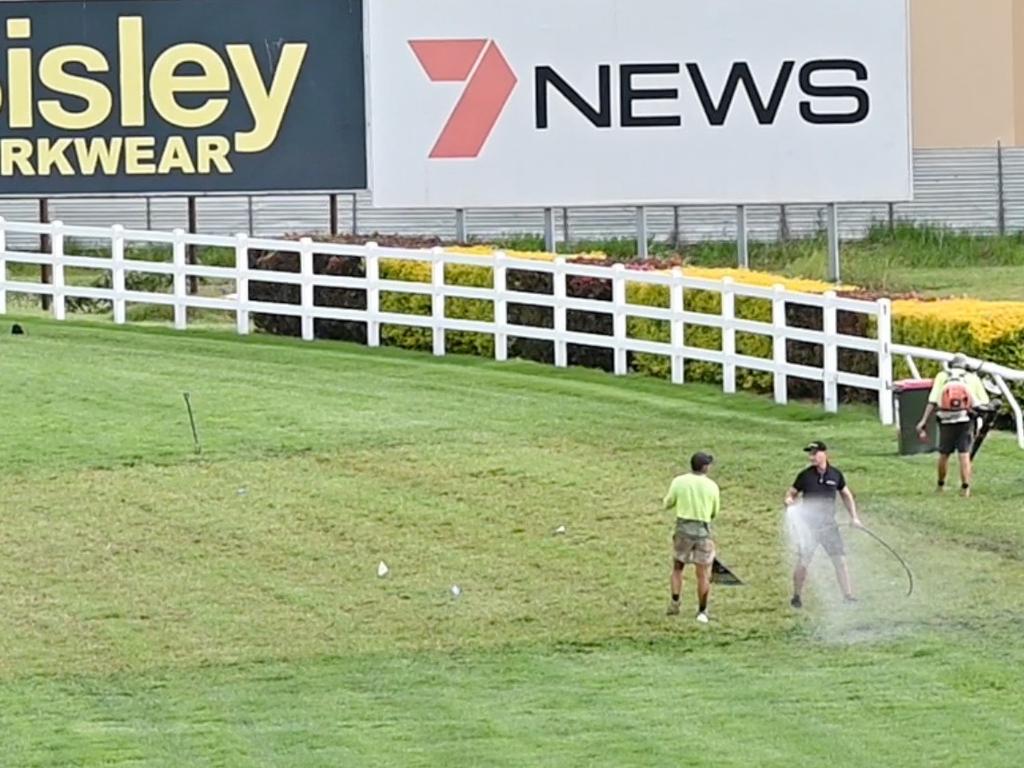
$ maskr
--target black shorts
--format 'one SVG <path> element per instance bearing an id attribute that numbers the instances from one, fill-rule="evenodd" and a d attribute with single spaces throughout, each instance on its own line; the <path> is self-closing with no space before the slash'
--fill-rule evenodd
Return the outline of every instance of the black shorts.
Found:
<path id="1" fill-rule="evenodd" d="M 948 456 L 955 452 L 963 454 L 970 452 L 973 444 L 973 420 L 964 422 L 939 425 L 939 451 L 941 455 Z"/>

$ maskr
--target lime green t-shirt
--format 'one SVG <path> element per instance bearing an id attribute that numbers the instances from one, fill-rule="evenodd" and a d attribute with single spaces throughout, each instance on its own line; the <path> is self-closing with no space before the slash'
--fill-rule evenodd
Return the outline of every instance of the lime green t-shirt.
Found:
<path id="1" fill-rule="evenodd" d="M 988 394 L 979 376 L 972 372 L 957 370 L 956 374 L 970 393 L 975 405 L 984 405 L 990 402 Z M 950 372 L 943 370 L 938 373 L 934 380 L 932 389 L 930 393 L 928 402 L 938 407 L 941 401 L 942 391 L 951 378 Z M 965 413 L 957 413 L 947 414 L 940 409 L 938 413 L 938 421 L 947 423 L 962 421 L 969 421 L 970 417 Z"/>
<path id="2" fill-rule="evenodd" d="M 720 510 L 720 490 L 716 483 L 705 475 L 689 473 L 677 477 L 673 480 L 664 501 L 664 509 L 674 509 L 678 519 L 692 520 L 709 523 L 717 516 Z"/>

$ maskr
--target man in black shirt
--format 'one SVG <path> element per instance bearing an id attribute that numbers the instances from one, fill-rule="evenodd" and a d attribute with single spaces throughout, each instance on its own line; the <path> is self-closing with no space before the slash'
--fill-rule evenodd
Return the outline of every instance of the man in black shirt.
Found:
<path id="1" fill-rule="evenodd" d="M 791 605 L 795 608 L 802 608 L 801 594 L 807 575 L 807 569 L 819 544 L 832 559 L 839 585 L 847 602 L 855 601 L 850 582 L 843 543 L 835 518 L 835 497 L 839 493 L 850 516 L 852 525 L 861 526 L 855 501 L 842 473 L 829 463 L 826 445 L 819 441 L 810 443 L 804 450 L 809 454 L 810 465 L 798 475 L 786 494 L 787 522 L 798 543 L 799 559 L 793 574 L 793 594 Z"/>

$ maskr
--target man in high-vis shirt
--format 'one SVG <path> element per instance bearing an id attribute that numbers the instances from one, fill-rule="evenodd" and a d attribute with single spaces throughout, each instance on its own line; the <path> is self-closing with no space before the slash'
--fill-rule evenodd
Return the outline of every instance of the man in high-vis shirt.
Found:
<path id="1" fill-rule="evenodd" d="M 698 605 L 697 621 L 703 624 L 708 623 L 707 607 L 709 597 L 712 567 L 715 556 L 715 546 L 711 534 L 710 525 L 720 512 L 720 493 L 718 485 L 707 476 L 714 458 L 706 453 L 695 453 L 690 460 L 691 472 L 676 477 L 672 482 L 663 503 L 665 510 L 674 510 L 676 514 L 676 525 L 673 539 L 674 547 L 673 567 L 670 578 L 671 600 L 667 611 L 668 615 L 678 615 L 683 581 L 683 572 L 686 564 L 693 564 L 696 570 Z"/>
<path id="2" fill-rule="evenodd" d="M 990 400 L 984 385 L 979 376 L 969 369 L 969 361 L 965 355 L 958 353 L 951 359 L 948 369 L 940 371 L 934 380 L 926 409 L 916 429 L 923 440 L 927 439 L 927 423 L 932 414 L 936 413 L 939 426 L 939 455 L 937 467 L 937 487 L 940 492 L 945 489 L 950 457 L 954 452 L 958 453 L 962 495 L 966 497 L 971 495 L 972 468 L 971 453 L 973 445 L 976 416 L 975 409 L 989 404 Z"/>

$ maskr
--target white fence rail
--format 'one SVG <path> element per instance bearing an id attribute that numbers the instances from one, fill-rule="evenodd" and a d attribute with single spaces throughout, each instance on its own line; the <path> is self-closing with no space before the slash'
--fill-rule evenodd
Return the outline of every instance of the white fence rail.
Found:
<path id="1" fill-rule="evenodd" d="M 446 354 L 446 333 L 462 331 L 493 335 L 495 360 L 508 360 L 510 339 L 523 338 L 552 342 L 556 367 L 567 367 L 569 344 L 612 350 L 615 375 L 628 374 L 628 353 L 649 353 L 670 359 L 671 381 L 684 384 L 686 360 L 721 365 L 724 393 L 735 393 L 740 368 L 772 374 L 775 402 L 787 402 L 789 377 L 822 384 L 824 410 L 838 411 L 840 385 L 876 392 L 881 422 L 893 424 L 893 356 L 904 357 L 912 375 L 919 376 L 915 358 L 948 363 L 951 353 L 892 343 L 892 306 L 886 298 L 873 302 L 838 297 L 833 291 L 822 295 L 791 292 L 778 285 L 770 288 L 691 277 L 678 268 L 666 274 L 575 263 L 511 259 L 500 253 L 491 258 L 427 250 L 316 243 L 311 240 L 271 240 L 240 234 L 233 237 L 102 227 L 12 222 L 0 218 L 0 314 L 6 314 L 9 294 L 42 295 L 51 298 L 53 316 L 60 321 L 66 318 L 68 299 L 90 299 L 110 302 L 114 323 L 126 324 L 128 304 L 172 306 L 174 328 L 186 329 L 189 309 L 219 310 L 235 314 L 237 333 L 249 334 L 253 312 L 299 318 L 302 339 L 313 341 L 317 319 L 365 323 L 368 346 L 380 346 L 383 325 L 417 327 L 430 330 L 434 355 Z M 1000 389 L 1015 418 L 1019 445 L 1024 449 L 1024 415 L 1006 382 L 1024 383 L 1024 372 L 981 361 L 974 361 Z M 346 309 L 316 305 L 316 287 L 365 290 L 366 309 Z M 364 277 L 347 277 L 317 274 L 313 268 L 316 254 L 363 259 Z M 381 279 L 382 259 L 429 263 L 430 282 Z M 458 264 L 489 268 L 493 277 L 491 287 L 457 286 L 445 282 L 445 266 Z M 382 292 L 430 296 L 429 316 L 382 311 Z M 492 322 L 447 317 L 446 300 L 452 298 L 473 299 L 492 303 Z M 298 273 L 249 268 L 251 251 L 299 253 Z M 251 300 L 249 281 L 299 286 L 299 304 Z M 568 280 L 574 276 L 611 280 L 612 301 L 569 297 Z M 574 310 L 613 316 L 611 336 L 568 330 L 568 312 Z M 553 286 L 551 295 L 509 289 L 508 270 L 551 274 Z M 510 323 L 509 303 L 551 308 L 554 319 L 550 328 Z M 635 282 L 667 287 L 669 302 L 664 308 L 629 303 L 627 286 Z M 666 342 L 632 338 L 627 331 L 629 317 L 668 322 L 671 338 Z M 235 264 L 229 267 L 187 263 L 188 246 L 232 248 Z M 867 352 L 877 359 L 877 373 L 872 376 L 840 370 L 838 353 L 843 349 Z M 822 331 L 788 326 L 786 310 L 788 304 L 816 307 L 822 310 Z M 876 336 L 864 337 L 839 334 L 837 319 L 840 311 L 869 316 Z M 821 368 L 789 362 L 786 343 L 791 341 L 820 345 L 823 351 Z M 130 273 L 171 275 L 171 292 L 128 290 L 126 276 Z M 191 277 L 233 281 L 235 292 L 221 296 L 190 295 L 187 286 Z M 771 302 L 771 323 L 737 317 L 737 298 L 752 298 Z M 771 339 L 771 357 L 757 357 L 737 352 L 737 333 L 757 334 Z M 722 330 L 720 350 L 687 345 L 686 332 L 693 325 Z M 694 311 L 686 305 L 687 291 L 717 292 L 721 297 L 720 315 Z M 65 278 L 72 267 L 109 272 L 109 288 L 74 285 Z M 108 243 L 110 257 L 68 255 L 64 250 L 68 238 Z M 51 268 L 51 283 L 11 279 L 10 264 L 42 265 Z M 8 247 L 9 235 L 48 236 L 50 253 L 19 251 Z M 170 261 L 131 260 L 131 244 L 169 244 Z"/>
<path id="2" fill-rule="evenodd" d="M 614 374 L 626 375 L 628 352 L 662 355 L 671 361 L 671 381 L 683 384 L 688 359 L 722 366 L 723 391 L 734 393 L 739 368 L 772 373 L 775 401 L 786 403 L 788 377 L 822 383 L 824 408 L 831 413 L 839 408 L 838 386 L 854 387 L 877 392 L 881 422 L 893 423 L 892 383 L 891 306 L 887 299 L 871 302 L 841 298 L 831 292 L 820 295 L 789 292 L 779 285 L 771 288 L 689 277 L 680 269 L 662 273 L 629 270 L 620 265 L 614 267 L 512 259 L 498 253 L 492 259 L 446 252 L 318 243 L 307 238 L 297 241 L 256 239 L 243 234 L 232 237 L 98 227 L 0 221 L 0 313 L 6 313 L 8 293 L 51 296 L 53 317 L 64 320 L 69 297 L 111 302 L 114 323 L 126 323 L 128 303 L 172 306 L 175 328 L 186 329 L 189 308 L 234 312 L 238 334 L 249 334 L 253 312 L 300 318 L 302 339 L 313 340 L 316 320 L 365 322 L 369 346 L 379 346 L 382 324 L 430 329 L 434 355 L 445 355 L 447 332 L 461 331 L 493 335 L 496 360 L 507 360 L 510 337 L 553 342 L 555 366 L 567 366 L 569 344 L 613 350 Z M 381 292 L 424 294 L 431 297 L 431 315 L 413 315 L 381 311 Z M 316 288 L 352 288 L 366 291 L 366 309 L 349 309 L 319 306 L 314 301 Z M 430 283 L 380 279 L 382 258 L 430 264 Z M 314 273 L 314 254 L 359 258 L 365 262 L 364 277 L 342 277 Z M 250 269 L 249 254 L 253 250 L 299 252 L 298 273 Z M 251 300 L 248 288 L 251 280 L 300 286 L 299 304 L 275 303 Z M 445 266 L 455 264 L 492 268 L 492 287 L 455 286 L 445 283 Z M 567 296 L 567 280 L 578 275 L 612 281 L 612 302 Z M 567 330 L 567 312 L 574 309 L 613 316 L 611 336 Z M 474 299 L 493 303 L 494 321 L 466 320 L 446 316 L 448 298 Z M 539 294 L 510 290 L 506 279 L 510 269 L 551 274 L 553 294 Z M 233 248 L 235 266 L 219 267 L 188 264 L 186 257 L 188 245 Z M 547 307 L 553 311 L 553 328 L 510 324 L 508 303 Z M 666 308 L 629 304 L 626 287 L 633 282 L 667 287 L 670 300 Z M 872 316 L 878 334 L 873 338 L 844 335 L 836 330 L 839 310 Z M 632 317 L 669 322 L 671 341 L 653 341 L 629 337 L 627 320 Z M 840 370 L 839 349 L 861 350 L 873 354 L 879 363 L 876 377 Z M 820 331 L 787 326 L 786 305 L 790 303 L 821 308 L 824 328 Z M 788 340 L 821 345 L 824 352 L 822 368 L 788 362 L 786 350 Z M 127 290 L 127 273 L 170 274 L 173 288 L 169 293 Z M 192 295 L 187 291 L 190 276 L 235 281 L 235 293 L 219 297 Z M 772 302 L 771 323 L 738 318 L 736 300 L 745 296 Z M 737 333 L 759 334 L 772 339 L 772 356 L 765 359 L 737 352 Z M 52 272 L 52 283 L 18 281 L 7 276 L 9 263 L 48 265 Z M 67 237 L 109 243 L 110 258 L 67 255 L 64 250 Z M 721 329 L 721 350 L 687 345 L 684 332 L 689 325 Z M 702 313 L 686 308 L 686 292 L 697 290 L 721 294 L 721 314 Z M 9 234 L 49 235 L 50 253 L 23 252 L 7 248 Z M 109 288 L 72 285 L 65 278 L 69 267 L 110 272 Z M 131 260 L 131 243 L 171 245 L 169 262 Z"/>

